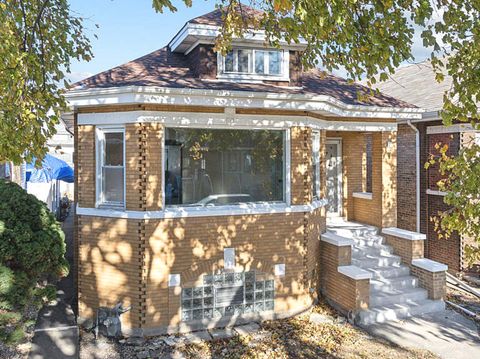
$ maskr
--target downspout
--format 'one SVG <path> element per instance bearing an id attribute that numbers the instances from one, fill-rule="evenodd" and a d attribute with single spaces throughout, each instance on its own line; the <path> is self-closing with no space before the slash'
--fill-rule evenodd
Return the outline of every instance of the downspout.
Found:
<path id="1" fill-rule="evenodd" d="M 406 123 L 415 131 L 416 153 L 416 232 L 420 232 L 420 133 L 417 127 L 412 124 L 410 119 Z"/>

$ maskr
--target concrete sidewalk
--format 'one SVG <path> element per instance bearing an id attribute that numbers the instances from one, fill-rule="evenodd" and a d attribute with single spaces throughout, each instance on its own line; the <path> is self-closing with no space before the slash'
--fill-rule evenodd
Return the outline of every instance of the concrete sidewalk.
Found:
<path id="1" fill-rule="evenodd" d="M 391 322 L 371 325 L 364 327 L 368 332 L 375 336 L 381 337 L 399 346 L 429 350 L 445 359 L 469 359 L 480 358 L 480 343 L 479 328 L 474 321 L 466 318 L 453 310 L 445 310 L 439 312 L 427 314 L 396 322 Z"/>
<path id="2" fill-rule="evenodd" d="M 62 225 L 64 231 L 67 248 L 66 257 L 70 264 L 70 272 L 68 276 L 60 281 L 57 286 L 57 302 L 51 305 L 44 306 L 39 313 L 36 324 L 31 350 L 29 354 L 29 359 L 63 359 L 78 358 L 79 354 L 78 352 L 79 338 L 75 314 L 72 309 L 76 300 L 76 294 L 74 282 L 73 251 L 73 209 Z"/>

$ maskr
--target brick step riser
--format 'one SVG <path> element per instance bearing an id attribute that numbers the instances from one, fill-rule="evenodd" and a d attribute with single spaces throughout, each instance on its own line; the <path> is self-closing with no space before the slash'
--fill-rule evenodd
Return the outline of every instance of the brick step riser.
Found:
<path id="1" fill-rule="evenodd" d="M 434 312 L 443 310 L 445 307 L 445 303 L 442 301 L 425 301 L 425 304 L 418 306 L 413 307 L 405 306 L 401 308 L 395 309 L 390 309 L 378 312 L 374 311 L 363 311 L 358 313 L 355 319 L 356 323 L 361 326 L 365 326 L 377 323 L 381 323 L 389 321 L 402 319 L 412 316 Z"/>
<path id="2" fill-rule="evenodd" d="M 396 304 L 407 304 L 413 301 L 422 301 L 428 299 L 428 294 L 426 290 L 419 290 L 412 293 L 408 293 L 393 295 L 384 296 L 380 296 L 376 295 L 377 293 L 370 291 L 370 296 L 369 307 L 371 308 Z"/>
<path id="3" fill-rule="evenodd" d="M 400 290 L 418 288 L 419 286 L 419 280 L 415 277 L 411 277 L 411 279 L 402 280 L 400 281 L 396 281 L 395 278 L 385 280 L 386 283 L 370 283 L 370 291 L 385 292 L 390 292 L 394 290 Z"/>

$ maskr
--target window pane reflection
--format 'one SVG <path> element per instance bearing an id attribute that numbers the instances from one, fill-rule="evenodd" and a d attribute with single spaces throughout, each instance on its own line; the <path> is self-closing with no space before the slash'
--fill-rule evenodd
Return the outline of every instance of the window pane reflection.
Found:
<path id="1" fill-rule="evenodd" d="M 283 179 L 284 171 L 283 155 L 284 151 L 284 132 L 273 130 L 216 130 L 193 129 L 167 128 L 165 144 L 166 163 L 165 182 L 165 199 L 167 205 L 220 205 L 261 201 L 284 201 Z"/>

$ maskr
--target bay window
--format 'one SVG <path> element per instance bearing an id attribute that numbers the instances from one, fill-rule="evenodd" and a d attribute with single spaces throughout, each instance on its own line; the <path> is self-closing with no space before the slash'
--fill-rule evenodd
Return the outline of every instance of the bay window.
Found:
<path id="1" fill-rule="evenodd" d="M 264 77 L 288 77 L 288 53 L 282 50 L 268 49 L 257 49 L 237 48 L 230 51 L 227 55 L 219 57 L 219 72 L 220 76 L 237 75 L 250 75 Z"/>
<path id="2" fill-rule="evenodd" d="M 249 202 L 284 202 L 284 177 L 285 173 L 284 148 L 284 130 L 238 130 L 216 129 L 166 128 L 165 143 L 165 184 L 164 188 L 166 205 L 185 205 L 202 206 L 235 204 Z"/>
<path id="3" fill-rule="evenodd" d="M 120 207 L 124 207 L 124 194 L 125 190 L 124 175 L 124 128 L 97 128 L 96 132 L 97 140 L 97 205 Z"/>

